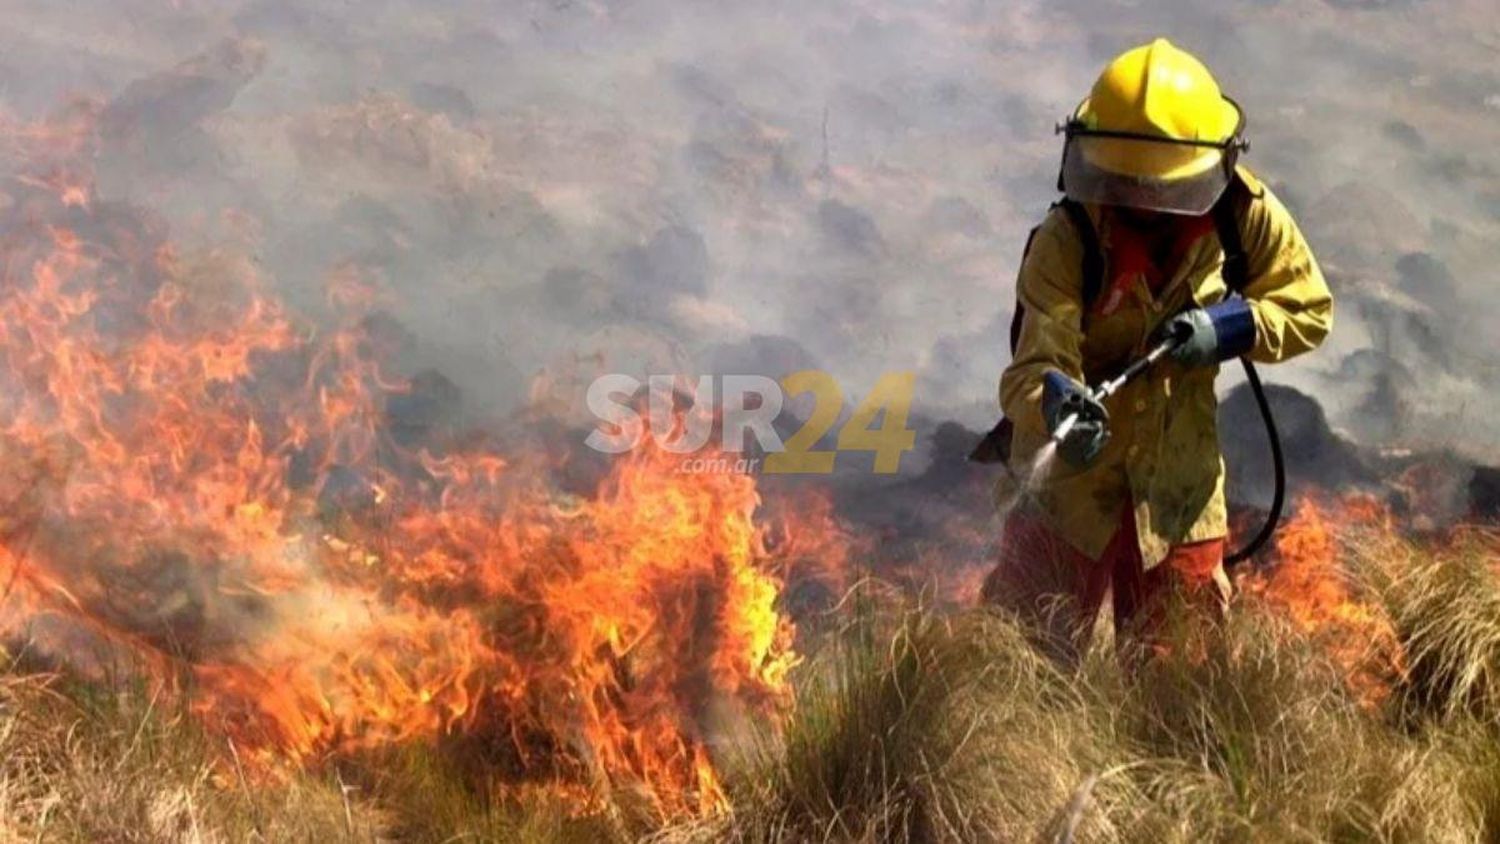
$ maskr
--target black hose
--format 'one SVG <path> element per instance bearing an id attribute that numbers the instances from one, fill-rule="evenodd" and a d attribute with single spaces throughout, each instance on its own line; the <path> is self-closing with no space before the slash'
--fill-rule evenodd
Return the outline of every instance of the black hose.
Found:
<path id="1" fill-rule="evenodd" d="M 1247 545 L 1225 558 L 1225 566 L 1230 566 L 1249 558 L 1262 548 L 1274 533 L 1283 512 L 1286 482 L 1284 459 L 1281 442 L 1270 407 L 1257 371 L 1252 362 L 1246 357 L 1241 359 L 1247 379 L 1265 425 L 1271 452 L 1275 484 L 1273 500 L 1266 520 L 1259 531 Z"/>

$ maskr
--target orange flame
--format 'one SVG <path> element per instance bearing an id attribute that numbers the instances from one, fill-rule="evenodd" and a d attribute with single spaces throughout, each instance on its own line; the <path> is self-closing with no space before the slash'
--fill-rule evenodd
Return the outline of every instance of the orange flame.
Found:
<path id="1" fill-rule="evenodd" d="M 714 696 L 738 699 L 756 712 L 775 712 L 787 699 L 793 629 L 777 607 L 783 566 L 766 547 L 754 480 L 735 474 L 680 475 L 679 457 L 648 448 L 616 461 L 590 498 L 561 492 L 543 459 L 441 443 L 408 450 L 386 431 L 387 399 L 411 387 L 383 370 L 381 346 L 362 325 L 377 300 L 347 267 L 336 274 L 332 300 L 348 314 L 342 326 L 322 334 L 300 323 L 274 298 L 248 262 L 216 253 L 187 262 L 132 213 L 83 201 L 92 191 L 75 183 L 32 179 L 12 183 L 26 195 L 26 218 L 8 221 L 0 294 L 0 607 L 0 635 L 27 635 L 81 670 L 123 657 L 157 683 L 187 695 L 193 711 L 264 769 L 387 744 L 462 733 L 508 749 L 522 780 L 577 795 L 577 784 L 643 785 L 663 814 L 711 811 L 723 801 L 700 723 Z"/>
<path id="2" fill-rule="evenodd" d="M 1391 681 L 1405 674 L 1404 652 L 1390 619 L 1378 605 L 1357 595 L 1343 568 L 1339 525 L 1363 525 L 1392 530 L 1387 511 L 1377 502 L 1367 496 L 1348 496 L 1329 511 L 1310 498 L 1300 500 L 1291 519 L 1284 524 L 1276 536 L 1274 561 L 1269 569 L 1251 572 L 1239 578 L 1239 588 L 1284 613 L 1296 630 L 1311 637 L 1326 649 L 1356 697 L 1367 706 L 1378 706 L 1391 693 Z"/>

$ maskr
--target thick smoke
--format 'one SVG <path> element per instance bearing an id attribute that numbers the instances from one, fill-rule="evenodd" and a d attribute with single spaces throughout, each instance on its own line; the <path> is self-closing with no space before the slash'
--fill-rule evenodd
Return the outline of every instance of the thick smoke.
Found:
<path id="1" fill-rule="evenodd" d="M 1488 340 L 1496 329 L 1494 247 L 1500 228 L 1500 80 L 1492 69 L 1500 22 L 1489 3 L 1267 2 L 887 2 L 692 4 L 664 1 L 307 3 L 288 0 L 96 1 L 66 4 L 5 3 L 0 110 L 14 120 L 55 113 L 76 94 L 100 100 L 99 196 L 160 210 L 185 248 L 242 250 L 303 309 L 317 312 L 329 276 L 352 272 L 386 290 L 385 310 L 404 333 L 411 371 L 439 370 L 470 413 L 501 413 L 525 402 L 534 373 L 757 371 L 780 376 L 788 365 L 825 367 L 855 397 L 887 370 L 916 370 L 921 418 L 989 424 L 1020 245 L 1051 197 L 1058 149 L 1051 126 L 1080 99 L 1100 63 L 1120 49 L 1161 33 L 1206 57 L 1250 115 L 1250 160 L 1297 212 L 1342 298 L 1331 348 L 1271 374 L 1320 398 L 1334 425 L 1367 440 L 1398 443 L 1446 441 L 1481 457 L 1500 434 Z"/>

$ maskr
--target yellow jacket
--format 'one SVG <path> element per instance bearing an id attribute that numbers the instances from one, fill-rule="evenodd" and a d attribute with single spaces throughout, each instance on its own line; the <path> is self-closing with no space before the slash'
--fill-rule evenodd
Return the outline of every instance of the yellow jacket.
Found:
<path id="1" fill-rule="evenodd" d="M 1094 462 L 1082 469 L 1057 460 L 1037 486 L 1035 505 L 1060 536 L 1089 557 L 1099 558 L 1119 524 L 1120 508 L 1133 501 L 1145 568 L 1157 565 L 1174 545 L 1224 537 L 1227 533 L 1223 462 L 1216 427 L 1215 367 L 1188 369 L 1169 359 L 1107 400 L 1112 438 Z M 1023 474 L 1048 436 L 1040 412 L 1043 373 L 1052 368 L 1090 385 L 1114 374 L 1146 349 L 1157 326 L 1187 307 L 1212 305 L 1229 295 L 1222 275 L 1223 251 L 1211 229 L 1189 247 L 1158 295 L 1152 295 L 1143 277 L 1136 277 L 1124 297 L 1111 297 L 1108 218 L 1089 207 L 1105 258 L 1106 282 L 1085 329 L 1082 325 L 1082 244 L 1065 212 L 1054 208 L 1038 229 L 1020 272 L 1017 296 L 1025 310 L 1016 351 L 1000 382 L 1000 407 L 1015 424 L 1011 467 Z M 1250 357 L 1257 362 L 1276 363 L 1318 347 L 1332 326 L 1332 298 L 1326 282 L 1302 234 L 1281 202 L 1242 167 L 1240 171 L 1252 197 L 1240 223 L 1249 272 L 1245 296 L 1253 312 L 1257 336 Z M 1006 477 L 998 494 L 1006 498 L 1013 480 Z"/>

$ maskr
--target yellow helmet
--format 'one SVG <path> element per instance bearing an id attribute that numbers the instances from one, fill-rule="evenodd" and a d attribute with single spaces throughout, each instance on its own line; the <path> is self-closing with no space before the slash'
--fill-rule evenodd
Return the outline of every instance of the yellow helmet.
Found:
<path id="1" fill-rule="evenodd" d="M 1227 185 L 1236 156 L 1246 146 L 1240 137 L 1244 121 L 1239 107 L 1223 94 L 1210 72 L 1199 60 L 1161 37 L 1150 43 L 1127 51 L 1110 62 L 1062 130 L 1067 133 L 1062 178 L 1064 192 L 1078 201 L 1125 205 L 1175 213 L 1200 214 L 1208 210 Z"/>

